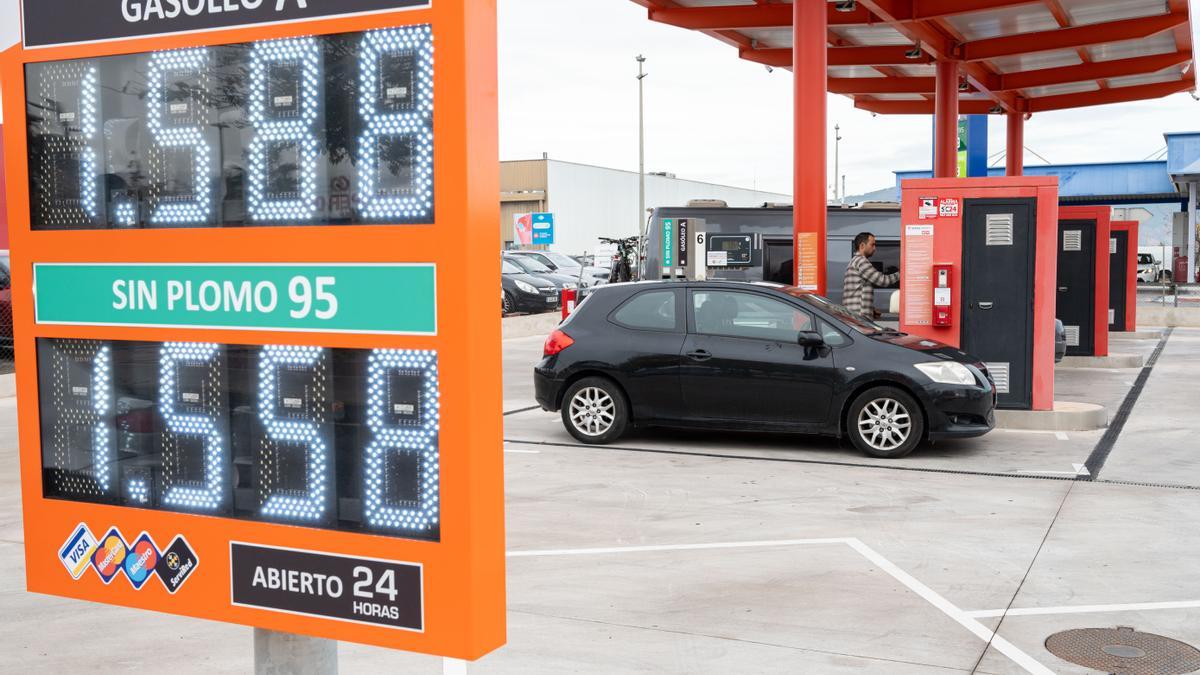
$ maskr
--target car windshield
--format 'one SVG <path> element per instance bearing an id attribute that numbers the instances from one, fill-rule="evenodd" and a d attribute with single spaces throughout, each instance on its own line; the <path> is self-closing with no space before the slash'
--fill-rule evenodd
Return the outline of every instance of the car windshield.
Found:
<path id="1" fill-rule="evenodd" d="M 522 274 L 523 270 L 511 262 L 507 258 L 502 261 L 502 274 Z"/>
<path id="2" fill-rule="evenodd" d="M 574 268 L 578 268 L 581 266 L 579 262 L 568 256 L 560 253 L 546 251 L 541 254 L 552 261 L 557 267 Z"/>
<path id="3" fill-rule="evenodd" d="M 552 271 L 550 268 L 535 260 L 526 256 L 513 256 L 505 259 L 507 261 L 527 272 L 532 273 L 547 273 Z"/>
<path id="4" fill-rule="evenodd" d="M 791 286 L 784 286 L 777 289 L 799 299 L 833 316 L 849 327 L 858 332 L 868 335 L 897 332 L 893 329 L 882 326 L 859 314 L 852 312 L 841 305 L 834 303 L 823 297 Z"/>

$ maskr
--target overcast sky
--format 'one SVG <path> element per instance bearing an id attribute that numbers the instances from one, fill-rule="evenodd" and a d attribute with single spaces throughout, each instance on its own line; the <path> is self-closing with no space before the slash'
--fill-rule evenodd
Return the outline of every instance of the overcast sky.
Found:
<path id="1" fill-rule="evenodd" d="M 536 158 L 545 152 L 558 159 L 637 170 L 637 53 L 646 55 L 647 171 L 671 171 L 688 178 L 791 194 L 791 74 L 781 69 L 769 74 L 764 67 L 738 59 L 735 49 L 704 35 L 648 22 L 644 9 L 629 0 L 499 0 L 501 159 Z M 1026 124 L 1026 145 L 1053 163 L 1141 160 L 1163 148 L 1162 132 L 1200 130 L 1200 103 L 1183 93 L 1162 100 L 1039 114 Z M 854 109 L 848 98 L 829 96 L 829 139 L 835 122 L 842 126 L 842 169 L 851 195 L 893 185 L 893 169 L 929 168 L 931 152 L 931 120 L 925 116 L 873 116 Z M 0 41 L 7 44 L 17 41 L 16 0 L 0 0 Z M 1004 149 L 1004 119 L 991 118 L 989 155 Z M 1027 164 L 1042 161 L 1027 154 Z M 832 177 L 832 143 L 830 139 L 830 173 Z"/>
<path id="2" fill-rule="evenodd" d="M 792 194 L 791 73 L 779 69 L 769 74 L 764 67 L 738 59 L 735 49 L 707 36 L 647 21 L 645 10 L 630 0 L 499 0 L 501 159 L 539 158 L 546 151 L 552 158 L 637 170 L 637 53 L 647 57 L 646 99 L 647 171 L 671 171 L 683 177 Z M 1160 100 L 1038 114 L 1026 123 L 1026 146 L 1054 163 L 1143 160 L 1165 146 L 1162 132 L 1200 130 L 1200 104 L 1185 93 Z M 873 116 L 857 109 L 843 96 L 829 96 L 829 170 L 832 177 L 832 126 L 841 124 L 842 173 L 847 175 L 848 194 L 858 194 L 894 184 L 893 170 L 930 167 L 932 122 L 928 116 Z M 1005 134 L 1003 117 L 990 118 L 989 156 L 1004 149 Z M 1026 155 L 1027 164 L 1042 163 L 1034 156 Z"/>

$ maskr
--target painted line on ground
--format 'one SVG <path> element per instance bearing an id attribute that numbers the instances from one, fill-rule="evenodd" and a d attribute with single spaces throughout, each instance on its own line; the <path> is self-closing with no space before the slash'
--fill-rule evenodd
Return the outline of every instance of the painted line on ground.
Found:
<path id="1" fill-rule="evenodd" d="M 920 581 L 856 538 L 824 538 L 820 539 L 801 539 L 666 545 L 510 551 L 506 555 L 511 558 L 524 557 L 576 556 L 676 551 L 719 550 L 732 549 L 841 544 L 848 546 L 948 617 L 997 650 L 1027 672 L 1037 675 L 1054 675 L 1051 670 L 1010 642 L 1003 638 Z"/>
<path id="2" fill-rule="evenodd" d="M 520 454 L 540 454 L 541 451 L 537 450 L 530 450 L 510 449 L 506 448 L 504 451 L 505 453 Z"/>
<path id="3" fill-rule="evenodd" d="M 1032 616 L 1123 612 L 1128 611 L 1142 611 L 1187 609 L 1200 608 L 1200 599 L 1191 601 L 1178 601 L 1118 604 L 1044 607 L 985 610 L 978 610 L 965 612 L 968 616 L 976 618 L 992 618 L 1004 616 Z"/>
<path id="4" fill-rule="evenodd" d="M 1103 467 L 1116 443 L 1138 400 L 1146 384 L 1174 329 L 1169 327 L 1163 333 L 1153 352 L 1141 370 L 1133 386 L 1127 394 L 1104 434 L 1091 453 L 1085 464 L 1090 475 L 1081 475 L 1075 480 L 1086 481 L 1094 481 L 1098 478 Z"/>
<path id="5" fill-rule="evenodd" d="M 1067 433 L 1059 431 L 1055 433 L 1056 438 L 1061 441 L 1070 441 L 1069 437 Z"/>

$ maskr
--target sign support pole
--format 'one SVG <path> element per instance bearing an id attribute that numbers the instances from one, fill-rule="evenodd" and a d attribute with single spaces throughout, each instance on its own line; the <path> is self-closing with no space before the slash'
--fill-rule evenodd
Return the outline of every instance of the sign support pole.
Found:
<path id="1" fill-rule="evenodd" d="M 297 673 L 306 673 L 312 675 L 337 675 L 338 671 L 337 641 L 269 630 L 260 628 L 254 628 L 254 649 L 255 675 L 291 675 Z"/>

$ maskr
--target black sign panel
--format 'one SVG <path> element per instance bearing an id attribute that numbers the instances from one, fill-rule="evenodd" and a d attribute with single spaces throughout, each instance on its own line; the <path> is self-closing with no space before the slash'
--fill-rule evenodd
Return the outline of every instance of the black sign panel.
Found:
<path id="1" fill-rule="evenodd" d="M 232 604 L 415 631 L 423 630 L 422 566 L 415 564 L 230 542 Z"/>
<path id="2" fill-rule="evenodd" d="M 679 267 L 686 267 L 688 263 L 689 249 L 689 234 L 690 228 L 688 219 L 679 219 L 677 229 L 677 255 Z"/>
<path id="3" fill-rule="evenodd" d="M 248 25 L 313 19 L 344 15 L 428 6 L 431 0 L 86 0 L 22 0 L 24 45 L 29 48 L 228 28 Z"/>

